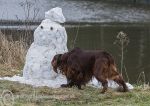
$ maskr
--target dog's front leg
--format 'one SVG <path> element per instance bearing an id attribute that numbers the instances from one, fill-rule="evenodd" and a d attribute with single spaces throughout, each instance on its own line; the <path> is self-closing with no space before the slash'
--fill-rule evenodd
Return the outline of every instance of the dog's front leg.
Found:
<path id="1" fill-rule="evenodd" d="M 72 87 L 74 84 L 71 80 L 67 79 L 67 84 L 63 84 L 60 86 L 64 88 L 67 87 Z"/>
<path id="2" fill-rule="evenodd" d="M 77 84 L 77 86 L 79 90 L 84 90 L 81 88 L 81 84 Z"/>

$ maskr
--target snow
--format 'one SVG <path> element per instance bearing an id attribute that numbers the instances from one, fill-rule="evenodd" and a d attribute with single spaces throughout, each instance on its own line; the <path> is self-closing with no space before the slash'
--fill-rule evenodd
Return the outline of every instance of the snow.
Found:
<path id="1" fill-rule="evenodd" d="M 103 87 L 102 86 L 102 84 L 95 79 L 97 78 L 93 78 L 93 79 L 89 84 L 94 87 L 99 88 Z M 108 80 L 108 87 L 110 88 L 117 89 L 119 86 L 117 83 L 112 80 Z M 134 88 L 132 84 L 131 86 L 131 84 L 127 82 L 126 84 L 129 90 L 135 89 Z"/>
<path id="2" fill-rule="evenodd" d="M 54 55 L 63 53 L 68 51 L 67 46 L 67 36 L 66 31 L 64 27 L 59 24 L 65 22 L 65 19 L 62 12 L 62 9 L 58 7 L 55 8 L 53 8 L 45 13 L 45 18 L 37 28 L 35 29 L 34 34 L 34 40 L 29 49 L 27 53 L 26 58 L 25 65 L 23 69 L 23 75 L 22 77 L 18 76 L 8 77 L 0 78 L 0 80 L 19 81 L 17 82 L 28 84 L 35 86 L 46 86 L 55 88 L 60 87 L 61 84 L 63 84 L 67 83 L 66 78 L 60 74 L 56 74 L 53 70 L 52 66 L 51 65 L 51 61 L 54 56 Z M 95 79 L 94 79 L 89 83 L 92 85 L 96 87 L 102 87 L 100 83 Z M 114 88 L 118 87 L 119 86 L 115 83 L 111 81 L 109 81 L 109 87 Z M 133 86 L 129 84 L 127 85 L 132 86 L 128 89 L 133 89 Z"/>
<path id="3" fill-rule="evenodd" d="M 31 85 L 35 87 L 46 86 L 53 88 L 59 88 L 61 84 L 67 83 L 65 79 L 65 77 L 61 76 L 56 76 L 55 79 L 54 77 L 52 81 L 52 79 L 50 80 L 46 79 L 48 80 L 44 79 L 43 80 L 39 79 L 26 79 L 25 77 L 17 76 L 16 75 L 12 77 L 6 77 L 0 78 L 0 80 L 1 80 L 16 81 L 23 84 L 27 84 Z"/>
<path id="4" fill-rule="evenodd" d="M 45 18 L 48 19 L 49 19 L 56 22 L 63 23 L 66 21 L 64 15 L 63 17 L 62 9 L 58 7 L 52 9 L 51 10 L 46 12 L 45 14 Z M 59 13 L 59 14 L 58 15 L 58 13 Z"/>

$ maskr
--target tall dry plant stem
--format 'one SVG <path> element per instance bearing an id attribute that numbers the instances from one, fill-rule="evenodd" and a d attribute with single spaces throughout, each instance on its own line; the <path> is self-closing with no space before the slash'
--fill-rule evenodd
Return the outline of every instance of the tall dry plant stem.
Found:
<path id="1" fill-rule="evenodd" d="M 121 55 L 120 66 L 121 76 L 123 73 L 123 68 L 125 68 L 124 61 L 124 57 L 125 49 L 129 42 L 129 38 L 128 38 L 127 34 L 123 33 L 125 32 L 120 31 L 116 37 L 116 42 L 115 40 L 114 44 L 117 44 L 117 47 L 118 45 L 121 51 Z M 126 71 L 126 69 L 124 70 L 125 72 L 128 80 L 129 82 L 129 78 L 128 75 Z"/>

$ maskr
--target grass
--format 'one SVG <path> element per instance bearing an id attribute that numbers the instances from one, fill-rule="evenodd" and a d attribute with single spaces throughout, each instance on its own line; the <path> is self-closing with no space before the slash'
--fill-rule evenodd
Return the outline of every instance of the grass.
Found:
<path id="1" fill-rule="evenodd" d="M 16 82 L 4 81 L 0 81 L 0 94 L 2 94 L 3 90 L 7 90 L 6 89 L 12 92 L 14 96 L 14 106 L 79 106 L 77 105 L 84 106 L 110 106 L 108 105 L 115 106 L 149 106 L 150 102 L 150 88 L 148 87 L 145 89 L 141 89 L 143 88 L 139 86 L 135 87 L 135 89 L 129 92 L 125 93 L 114 91 L 110 89 L 109 89 L 107 93 L 103 94 L 100 94 L 100 90 L 96 88 L 90 87 L 85 87 L 84 90 L 79 90 L 76 88 L 59 88 L 55 89 L 46 87 L 39 87 L 35 88 L 31 86 L 23 84 L 20 84 Z"/>

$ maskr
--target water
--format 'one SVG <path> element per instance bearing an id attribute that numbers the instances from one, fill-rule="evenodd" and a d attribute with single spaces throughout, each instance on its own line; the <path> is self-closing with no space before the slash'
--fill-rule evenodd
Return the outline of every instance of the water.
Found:
<path id="1" fill-rule="evenodd" d="M 0 19 L 3 20 L 12 20 L 16 21 L 21 20 L 27 20 L 36 21 L 43 20 L 44 16 L 44 12 L 54 7 L 58 6 L 62 8 L 63 10 L 64 15 L 67 19 L 67 21 L 74 22 L 79 22 L 77 21 L 86 22 L 133 22 L 146 22 L 150 21 L 150 8 L 145 6 L 137 6 L 137 7 L 131 3 L 128 3 L 132 5 L 125 5 L 124 3 L 120 3 L 116 2 L 112 4 L 113 3 L 109 3 L 97 0 L 71 0 L 0 0 Z"/>
<path id="2" fill-rule="evenodd" d="M 102 49 L 107 51 L 113 55 L 115 59 L 119 69 L 120 69 L 120 50 L 118 46 L 114 44 L 115 38 L 116 40 L 116 35 L 121 31 L 125 32 L 128 36 L 130 40 L 129 44 L 128 45 L 125 50 L 124 61 L 126 70 L 129 77 L 130 84 L 131 83 L 136 83 L 138 78 L 139 74 L 144 71 L 146 77 L 146 81 L 150 83 L 150 56 L 149 58 L 150 52 L 150 24 L 144 23 L 105 23 L 101 24 L 80 24 L 79 31 L 78 28 L 78 24 L 70 25 L 65 25 L 66 27 L 67 32 L 68 36 L 68 47 L 70 50 L 73 46 L 73 43 L 78 29 L 78 33 L 75 45 L 75 47 L 80 47 L 84 49 L 96 50 L 97 49 Z M 16 39 L 17 41 L 20 37 L 25 35 L 25 30 L 19 29 L 14 29 L 10 28 L 12 29 L 5 29 L 1 30 L 7 35 L 11 35 L 9 34 L 15 35 L 12 37 Z M 33 37 L 33 35 L 32 37 L 33 31 L 29 31 L 31 32 L 31 34 L 29 38 L 32 42 Z M 123 75 L 127 81 L 127 78 L 125 74 L 125 71 L 123 71 Z M 31 43 L 30 41 L 29 44 Z"/>

